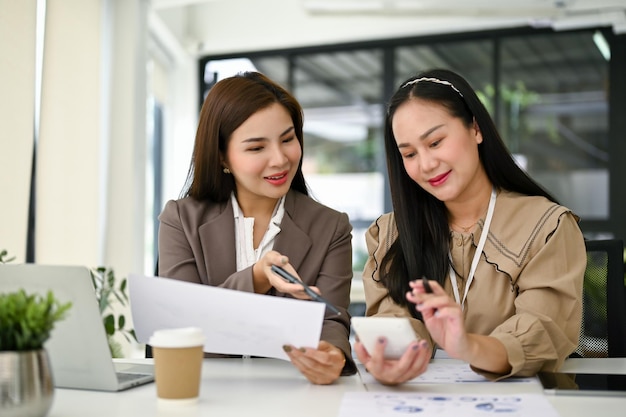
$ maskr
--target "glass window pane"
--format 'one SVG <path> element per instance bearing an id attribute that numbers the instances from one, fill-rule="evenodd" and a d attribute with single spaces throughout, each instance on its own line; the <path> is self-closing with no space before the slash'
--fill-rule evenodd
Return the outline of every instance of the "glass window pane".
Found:
<path id="1" fill-rule="evenodd" d="M 286 58 L 280 56 L 258 57 L 244 57 L 235 58 L 212 60 L 207 61 L 204 67 L 203 79 L 206 87 L 203 96 L 205 98 L 209 89 L 217 82 L 222 79 L 235 75 L 240 72 L 251 71 L 261 72 L 288 89 L 288 62 Z"/>
<path id="2" fill-rule="evenodd" d="M 315 198 L 324 204 L 347 213 L 353 226 L 354 270 L 362 270 L 364 263 L 365 240 L 364 235 L 367 226 L 384 211 L 384 175 L 379 168 L 381 164 L 382 134 L 382 51 L 376 48 L 343 52 L 299 55 L 294 62 L 294 93 L 304 108 L 304 129 L 305 143 L 303 168 L 305 176 Z"/>
<path id="3" fill-rule="evenodd" d="M 594 31 L 542 35 L 506 38 L 502 42 L 500 120 L 500 130 L 509 147 L 524 163 L 528 172 L 568 207 L 585 219 L 608 219 L 609 209 L 608 99 L 607 95 L 608 73 L 608 64 L 593 40 Z"/>
<path id="4" fill-rule="evenodd" d="M 493 42 L 489 40 L 474 40 L 460 42 L 440 43 L 402 47 L 396 48 L 396 80 L 395 85 L 399 86 L 401 82 L 414 75 L 425 70 L 437 68 L 449 69 L 462 75 L 476 90 L 482 91 L 493 87 Z M 490 100 L 492 95 L 485 94 L 485 98 Z"/>

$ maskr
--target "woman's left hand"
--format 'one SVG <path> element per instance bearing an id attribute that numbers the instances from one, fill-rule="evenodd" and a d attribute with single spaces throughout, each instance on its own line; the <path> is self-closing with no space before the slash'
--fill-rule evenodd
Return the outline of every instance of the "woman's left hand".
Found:
<path id="1" fill-rule="evenodd" d="M 285 345 L 284 349 L 291 361 L 309 381 L 315 384 L 325 385 L 333 383 L 340 375 L 346 361 L 344 353 L 338 348 L 325 341 L 320 341 L 317 349 L 309 348 L 299 348 L 289 345 Z"/>

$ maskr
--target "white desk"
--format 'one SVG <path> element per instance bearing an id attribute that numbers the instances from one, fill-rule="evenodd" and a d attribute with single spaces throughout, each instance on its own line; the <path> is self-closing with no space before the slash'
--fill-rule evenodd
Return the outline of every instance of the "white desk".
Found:
<path id="1" fill-rule="evenodd" d="M 274 359 L 204 359 L 199 401 L 198 405 L 173 408 L 158 406 L 156 396 L 156 387 L 154 383 L 129 389 L 118 393 L 111 393 L 62 389 L 56 389 L 53 405 L 47 417 L 117 417 L 158 416 L 194 417 L 198 416 L 233 417 L 250 416 L 261 417 L 302 416 L 321 417 L 337 415 L 344 391 L 365 391 L 358 375 L 343 377 L 335 384 L 327 386 L 314 385 L 308 382 L 290 362 Z M 132 362 L 139 363 L 152 361 L 139 359 Z"/>
<path id="2" fill-rule="evenodd" d="M 329 386 L 319 386 L 311 384 L 288 362 L 271 359 L 204 359 L 199 404 L 175 409 L 160 407 L 157 402 L 155 384 L 151 384 L 116 393 L 61 389 L 56 389 L 54 403 L 47 417 L 68 417 L 89 415 L 95 417 L 175 416 L 180 417 L 213 416 L 223 417 L 253 415 L 259 417 L 269 416 L 273 417 L 290 416 L 334 417 L 338 415 L 343 394 L 350 391 L 414 391 L 434 393 L 488 393 L 493 394 L 542 393 L 539 383 L 497 383 L 431 384 L 409 384 L 393 387 L 370 383 L 364 384 L 358 375 L 340 378 L 338 382 Z M 622 417 L 626 408 L 626 397 L 554 396 L 546 396 L 562 417 L 587 417 L 591 416 Z M 570 359 L 564 364 L 563 371 L 620 373 L 626 373 L 626 359 Z M 137 363 L 152 363 L 149 359 L 128 360 L 120 362 Z M 447 359 L 437 359 L 434 361 L 454 361 Z"/>
<path id="3" fill-rule="evenodd" d="M 401 386 L 389 387 L 376 383 L 369 383 L 365 384 L 367 391 L 391 391 L 433 393 L 499 394 L 543 393 L 543 389 L 538 381 L 531 383 L 511 383 L 503 382 L 485 383 L 429 384 L 405 384 Z M 612 417 L 623 417 L 626 412 L 626 397 L 551 395 L 545 395 L 562 417 L 587 417 L 591 416 Z M 626 358 L 594 359 L 568 359 L 560 370 L 564 372 L 593 373 L 626 373 Z M 437 359 L 433 361 L 442 363 L 461 362 L 452 359 Z"/>

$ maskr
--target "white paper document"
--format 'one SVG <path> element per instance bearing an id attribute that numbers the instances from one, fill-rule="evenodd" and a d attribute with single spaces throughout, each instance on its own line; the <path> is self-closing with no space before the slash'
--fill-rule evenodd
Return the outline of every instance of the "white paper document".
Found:
<path id="1" fill-rule="evenodd" d="M 467 363 L 430 363 L 426 371 L 419 376 L 404 383 L 410 384 L 469 383 L 492 383 L 494 382 L 481 375 L 473 371 Z M 358 367 L 362 381 L 366 384 L 380 384 L 362 365 Z M 515 377 L 505 379 L 498 382 L 499 384 L 508 383 L 536 383 L 536 378 L 521 378 Z"/>
<path id="2" fill-rule="evenodd" d="M 297 347 L 317 347 L 320 339 L 325 307 L 323 303 L 257 294 L 164 278 L 129 274 L 129 288 L 130 304 L 134 328 L 139 343 L 147 343 L 154 331 L 159 329 L 185 327 L 198 327 L 203 330 L 205 338 L 204 352 L 213 353 L 257 356 L 290 360 L 282 348 L 286 343 Z"/>
<path id="3" fill-rule="evenodd" d="M 560 417 L 550 402 L 541 394 L 495 395 L 473 394 L 435 394 L 401 392 L 346 392 L 343 397 L 338 417 L 380 417 L 414 415 L 446 417 L 472 417 L 498 415 L 504 415 L 512 417 L 532 416 L 551 417 Z"/>

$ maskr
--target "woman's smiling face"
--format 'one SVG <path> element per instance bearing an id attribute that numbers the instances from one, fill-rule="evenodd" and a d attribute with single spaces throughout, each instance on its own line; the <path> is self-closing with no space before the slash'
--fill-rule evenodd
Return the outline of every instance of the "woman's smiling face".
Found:
<path id="1" fill-rule="evenodd" d="M 438 199 L 444 202 L 454 201 L 471 192 L 474 184 L 481 183 L 486 176 L 478 152 L 478 146 L 483 140 L 482 135 L 475 123 L 468 128 L 460 118 L 452 116 L 445 107 L 435 103 L 418 99 L 410 99 L 398 107 L 393 116 L 392 130 L 407 173 L 418 185 Z"/>
<path id="2" fill-rule="evenodd" d="M 285 195 L 288 191 L 298 168 L 302 154 L 302 150 L 294 129 L 293 122 L 289 113 L 282 105 L 275 103 L 254 113 L 233 132 L 228 142 L 225 156 L 224 165 L 230 169 L 235 181 L 238 199 L 241 203 L 243 199 L 258 200 L 259 198 L 276 200 Z"/>

